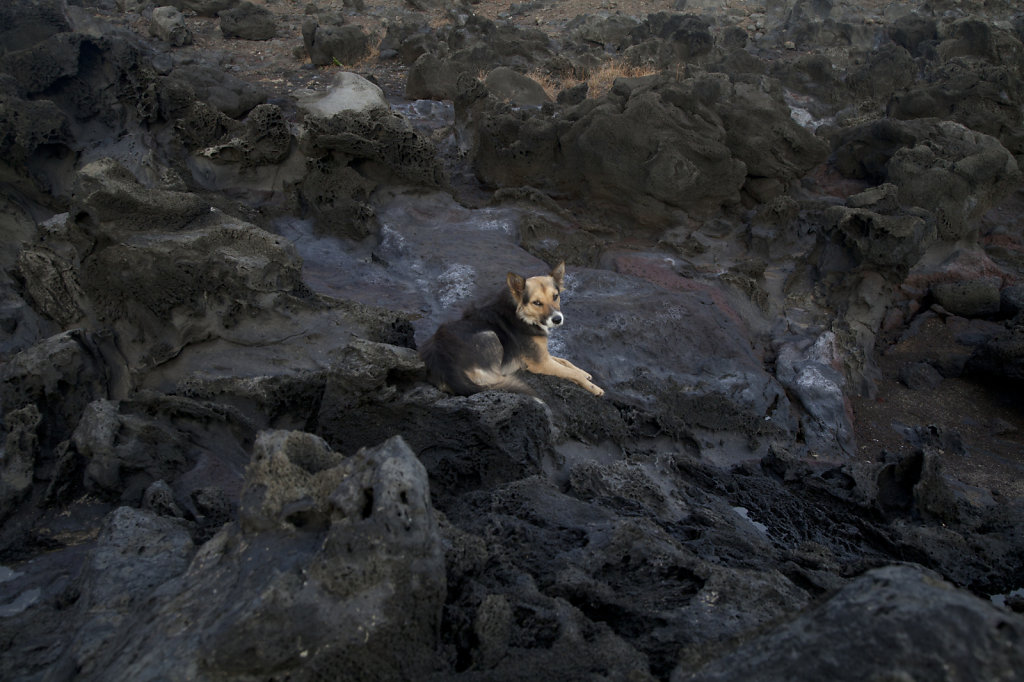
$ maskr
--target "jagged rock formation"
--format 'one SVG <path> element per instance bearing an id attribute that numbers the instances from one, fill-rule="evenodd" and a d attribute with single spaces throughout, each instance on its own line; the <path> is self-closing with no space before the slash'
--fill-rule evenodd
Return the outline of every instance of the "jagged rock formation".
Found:
<path id="1" fill-rule="evenodd" d="M 932 678 L 941 673 L 1009 680 L 1021 669 L 1022 505 L 1019 407 L 999 401 L 1022 382 L 1021 76 L 1024 22 L 1000 3 L 889 7 L 883 14 L 840 2 L 687 2 L 685 11 L 568 17 L 557 36 L 513 18 L 539 8 L 515 5 L 497 22 L 460 4 L 414 2 L 374 35 L 363 3 L 327 3 L 301 15 L 275 4 L 182 0 L 159 12 L 138 4 L 13 0 L 0 9 L 0 391 L 0 640 L 6 674 L 16 679 L 617 679 L 656 680 Z M 556 353 L 581 362 L 608 392 L 600 399 L 552 377 L 526 376 L 535 396 L 490 392 L 454 398 L 427 384 L 414 346 L 461 306 L 501 285 L 508 270 L 529 274 L 566 260 L 565 325 L 550 341 Z M 312 74 L 312 90 L 250 82 L 238 62 L 185 41 L 183 27 L 199 38 L 288 51 L 294 73 Z M 611 57 L 661 72 L 618 81 L 604 94 L 581 82 L 551 97 L 534 78 L 591 74 Z M 323 69 L 336 62 L 401 66 L 404 83 Z"/>

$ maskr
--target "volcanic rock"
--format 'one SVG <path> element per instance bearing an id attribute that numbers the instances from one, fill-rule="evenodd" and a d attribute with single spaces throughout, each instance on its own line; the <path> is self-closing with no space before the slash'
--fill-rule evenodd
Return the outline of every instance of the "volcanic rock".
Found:
<path id="1" fill-rule="evenodd" d="M 191 32 L 186 25 L 183 16 L 179 10 L 171 6 L 153 8 L 150 30 L 153 35 L 175 47 L 191 44 L 193 39 Z"/>
<path id="2" fill-rule="evenodd" d="M 912 678 L 934 676 L 941 669 L 970 677 L 977 674 L 989 677 L 1012 676 L 1022 663 L 1020 651 L 1011 643 L 1024 626 L 1024 620 L 971 595 L 956 591 L 934 574 L 913 567 L 895 566 L 874 570 L 848 585 L 821 606 L 814 608 L 777 631 L 741 644 L 731 654 L 693 673 L 677 668 L 671 679 L 701 681 L 738 679 L 765 680 L 776 679 L 780 674 L 800 680 L 813 680 L 828 676 L 869 678 L 875 675 L 897 675 Z M 822 652 L 795 670 L 787 652 L 810 650 Z M 862 636 L 852 640 L 839 635 L 854 626 Z M 943 615 L 955 610 L 961 617 L 951 620 Z M 942 652 L 941 656 L 921 655 L 925 652 Z"/>
<path id="3" fill-rule="evenodd" d="M 319 66 L 334 64 L 349 65 L 355 64 L 368 55 L 370 50 L 370 38 L 360 26 L 344 23 L 344 19 L 339 15 L 329 13 L 307 18 L 301 27 L 305 48 L 313 64 Z"/>
<path id="4" fill-rule="evenodd" d="M 498 67 L 487 74 L 484 83 L 490 93 L 500 100 L 508 102 L 515 106 L 539 106 L 545 102 L 551 101 L 540 84 L 526 76 L 522 75 L 507 67 Z"/>
<path id="5" fill-rule="evenodd" d="M 999 277 L 986 277 L 977 279 L 946 282 L 939 282 L 931 286 L 931 293 L 942 307 L 954 314 L 965 317 L 986 317 L 998 313 L 1000 309 L 1000 290 L 1002 282 Z"/>
<path id="6" fill-rule="evenodd" d="M 1012 677 L 1020 667 L 1021 483 L 1016 473 L 1023 427 L 1014 397 L 1020 381 L 1021 179 L 1021 20 L 998 4 L 865 7 L 810 0 L 751 7 L 692 0 L 651 15 L 635 0 L 572 21 L 558 2 L 512 6 L 340 2 L 260 4 L 282 35 L 256 43 L 228 38 L 237 0 L 174 0 L 201 44 L 173 47 L 148 33 L 152 14 L 142 3 L 12 1 L 0 10 L 0 356 L 0 626 L 5 675 L 18 679 L 627 679 L 631 680 Z M 547 338 L 551 352 L 584 368 L 607 392 L 600 398 L 556 377 L 519 373 L 530 392 L 449 396 L 427 383 L 415 346 L 464 307 L 503 290 L 508 271 L 538 275 L 567 260 L 562 325 Z M 599 83 L 603 66 L 658 68 L 663 73 Z M 564 93 L 550 103 L 524 75 L 540 72 Z M 302 26 L 307 65 L 284 33 Z M 358 60 L 360 75 L 317 67 Z M 404 78 L 407 96 L 451 100 L 398 103 Z"/>
<path id="7" fill-rule="evenodd" d="M 219 12 L 220 27 L 225 37 L 249 40 L 268 40 L 274 38 L 277 34 L 276 20 L 272 12 L 264 7 L 257 6 L 247 1 L 243 1 L 236 6 Z"/>

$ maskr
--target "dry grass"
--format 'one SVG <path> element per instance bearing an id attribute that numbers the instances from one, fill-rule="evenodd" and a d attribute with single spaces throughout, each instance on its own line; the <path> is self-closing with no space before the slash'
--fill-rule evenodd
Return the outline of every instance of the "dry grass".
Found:
<path id="1" fill-rule="evenodd" d="M 588 97 L 596 97 L 606 94 L 612 87 L 616 78 L 636 78 L 654 75 L 660 71 L 650 66 L 635 66 L 624 64 L 620 62 L 608 62 L 590 76 L 587 81 L 589 86 Z"/>
<path id="2" fill-rule="evenodd" d="M 606 94 L 612 87 L 616 78 L 634 78 L 654 75 L 660 71 L 650 66 L 633 66 L 617 61 L 611 61 L 605 63 L 598 69 L 582 76 L 559 77 L 539 70 L 529 73 L 529 77 L 539 83 L 551 99 L 555 99 L 559 91 L 587 82 L 588 87 L 588 98 L 595 98 Z"/>

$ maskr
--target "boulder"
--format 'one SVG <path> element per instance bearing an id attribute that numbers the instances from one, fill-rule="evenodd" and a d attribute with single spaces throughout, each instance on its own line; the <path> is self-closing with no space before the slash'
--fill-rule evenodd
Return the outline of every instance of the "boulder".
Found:
<path id="1" fill-rule="evenodd" d="M 320 407 L 318 432 L 335 448 L 353 449 L 376 441 L 384 434 L 401 431 L 407 435 L 407 443 L 428 469 L 441 505 L 457 493 L 481 488 L 489 489 L 537 472 L 544 456 L 550 451 L 553 434 L 549 416 L 544 407 L 531 397 L 497 392 L 482 393 L 468 398 L 446 397 L 436 391 L 424 391 L 415 386 L 425 378 L 422 364 L 414 350 L 355 340 L 334 357 Z"/>
<path id="2" fill-rule="evenodd" d="M 4 364 L 0 377 L 0 402 L 6 415 L 31 405 L 37 408 L 46 426 L 40 434 L 41 446 L 50 448 L 69 438 L 89 402 L 108 397 L 112 381 L 119 371 L 104 360 L 104 346 L 107 342 L 99 336 L 77 329 L 55 335 L 15 355 Z M 113 349 L 106 348 L 107 354 Z"/>
<path id="3" fill-rule="evenodd" d="M 146 187 L 123 165 L 111 158 L 104 158 L 86 165 L 75 175 L 72 196 L 77 218 L 77 228 L 82 233 L 75 236 L 116 242 L 141 232 L 175 232 L 185 228 L 198 218 L 210 212 L 210 206 L 198 196 L 188 192 Z"/>
<path id="4" fill-rule="evenodd" d="M 195 677 L 238 677 L 264 674 L 269 668 L 299 677 L 329 675 L 340 671 L 386 681 L 422 676 L 432 669 L 446 590 L 444 554 L 424 469 L 399 437 L 347 457 L 331 452 L 321 440 L 300 432 L 265 432 L 256 440 L 243 491 L 239 525 L 226 528 L 198 551 L 188 572 L 172 590 L 159 591 L 145 613 L 146 628 L 127 618 L 106 631 L 109 651 L 94 662 L 111 674 L 124 677 L 175 676 L 181 672 L 181 660 Z"/>
<path id="5" fill-rule="evenodd" d="M 329 118 L 341 112 L 368 113 L 376 109 L 390 109 L 381 87 L 354 73 L 342 71 L 335 75 L 331 83 L 324 92 L 301 91 L 295 92 L 299 106 L 309 114 L 325 118 Z"/>
<path id="6" fill-rule="evenodd" d="M 379 182 L 397 179 L 403 182 L 430 187 L 443 185 L 446 181 L 433 144 L 427 137 L 412 128 L 408 120 L 384 107 L 376 106 L 376 100 L 370 91 L 371 108 L 340 111 L 329 118 L 315 116 L 306 118 L 304 133 L 300 140 L 300 149 L 308 159 L 308 172 L 297 188 L 321 228 L 355 236 L 365 236 L 375 229 L 373 210 L 369 203 L 369 195 Z M 356 101 L 365 107 L 367 88 L 363 86 Z M 354 76 L 356 84 L 362 80 Z"/>
<path id="7" fill-rule="evenodd" d="M 5 520 L 20 502 L 27 497 L 33 486 L 35 466 L 38 452 L 38 429 L 42 421 L 42 415 L 33 403 L 19 409 L 11 410 L 5 414 L 4 427 L 6 434 L 2 459 L 0 459 L 0 521 Z"/>
<path id="8" fill-rule="evenodd" d="M 659 12 L 648 15 L 644 22 L 630 31 L 629 42 L 635 46 L 629 50 L 635 51 L 636 47 L 647 45 L 649 51 L 659 54 L 658 65 L 666 67 L 673 63 L 683 62 L 701 57 L 712 51 L 715 41 L 707 21 L 697 15 L 668 12 Z"/>
<path id="9" fill-rule="evenodd" d="M 937 388 L 941 383 L 943 379 L 942 374 L 937 371 L 932 365 L 926 362 L 912 362 L 902 367 L 899 372 L 899 381 L 912 390 L 927 391 Z"/>
<path id="10" fill-rule="evenodd" d="M 936 241 L 935 227 L 931 222 L 911 213 L 888 215 L 863 208 L 856 208 L 835 206 L 827 209 L 825 215 L 830 226 L 861 263 L 869 263 L 880 270 L 891 273 L 894 279 L 900 279 L 919 261 L 929 246 Z"/>
<path id="11" fill-rule="evenodd" d="M 643 87 L 649 83 L 638 82 L 636 87 L 613 88 L 612 95 L 626 95 L 625 101 L 615 106 L 612 99 L 584 114 L 559 138 L 566 168 L 578 170 L 583 176 L 583 191 L 594 201 L 621 204 L 623 196 L 628 196 L 641 223 L 664 217 L 664 206 L 696 211 L 736 201 L 746 175 L 746 165 L 734 157 L 726 141 L 727 132 L 716 114 L 697 120 L 676 106 L 676 102 L 688 101 L 693 108 L 702 109 L 702 103 L 689 97 L 674 97 L 671 90 L 665 98 L 656 88 Z"/>
<path id="12" fill-rule="evenodd" d="M 235 135 L 214 145 L 197 151 L 189 158 L 189 168 L 195 181 L 205 189 L 229 193 L 238 197 L 249 196 L 253 202 L 270 201 L 276 196 L 280 197 L 291 183 L 298 182 L 305 173 L 304 159 L 298 153 L 291 127 L 278 106 L 271 104 L 260 104 L 251 111 Z"/>
<path id="13" fill-rule="evenodd" d="M 307 17 L 302 26 L 302 34 L 306 51 L 314 65 L 321 66 L 337 64 L 344 65 L 352 65 L 367 57 L 370 53 L 371 45 L 369 36 L 362 27 L 352 24 L 345 24 L 342 15 L 325 13 L 314 17 Z"/>
<path id="14" fill-rule="evenodd" d="M 173 47 L 178 47 L 191 44 L 193 40 L 192 34 L 186 25 L 182 13 L 176 8 L 172 6 L 161 6 L 153 9 L 150 22 L 150 33 L 161 40 L 166 42 Z"/>
<path id="15" fill-rule="evenodd" d="M 769 95 L 714 73 L 678 81 L 661 76 L 618 80 L 610 93 L 601 99 L 583 101 L 566 117 L 518 111 L 477 100 L 466 113 L 477 139 L 474 162 L 477 173 L 486 183 L 500 187 L 527 185 L 583 197 L 609 210 L 625 213 L 641 225 L 660 224 L 680 210 L 699 215 L 740 201 L 740 191 L 745 184 L 770 183 L 775 194 L 826 157 L 826 147 L 809 132 L 794 122 L 779 93 Z"/>
<path id="16" fill-rule="evenodd" d="M 565 29 L 571 37 L 577 40 L 593 44 L 602 48 L 620 49 L 632 31 L 640 24 L 636 19 L 619 13 L 608 15 L 598 15 L 590 14 L 578 16 L 566 24 Z"/>
<path id="17" fill-rule="evenodd" d="M 783 344 L 778 352 L 776 375 L 778 381 L 797 397 L 805 413 L 799 418 L 805 441 L 813 456 L 853 455 L 855 446 L 852 409 L 846 390 L 847 380 L 840 368 L 843 358 L 834 332 L 826 332 L 815 339 L 804 339 Z"/>
<path id="18" fill-rule="evenodd" d="M 60 0 L 11 0 L 0 7 L 0 57 L 7 53 L 25 49 L 55 34 L 70 31 L 70 26 L 66 4 Z"/>
<path id="19" fill-rule="evenodd" d="M 384 36 L 378 48 L 382 59 L 398 58 L 405 66 L 410 66 L 423 54 L 432 53 L 437 49 L 438 39 L 434 31 L 423 21 L 417 18 L 404 17 L 396 21 L 389 22 Z"/>
<path id="20" fill-rule="evenodd" d="M 515 106 L 538 106 L 551 100 L 541 85 L 532 79 L 507 67 L 498 67 L 487 74 L 484 83 L 490 93 L 498 99 L 509 103 Z"/>
<path id="21" fill-rule="evenodd" d="M 185 572 L 196 548 L 182 523 L 141 510 L 123 506 L 114 510 L 103 520 L 95 549 L 91 552 L 83 578 L 83 598 L 88 607 L 95 610 L 96 624 L 104 620 L 104 614 L 122 622 L 135 612 L 131 609 L 152 595 L 152 591 L 171 579 Z M 86 632 L 73 644 L 81 648 L 90 637 Z"/>
<path id="22" fill-rule="evenodd" d="M 932 285 L 930 292 L 941 306 L 955 315 L 966 317 L 987 317 L 997 314 L 1000 310 L 1000 292 L 1002 281 L 1000 277 L 992 276 L 958 281 L 938 282 Z"/>
<path id="23" fill-rule="evenodd" d="M 71 239 L 83 249 L 77 258 L 78 281 L 88 301 L 90 323 L 114 329 L 132 368 L 153 367 L 179 354 L 185 345 L 221 336 L 229 330 L 245 327 L 250 318 L 274 307 L 280 298 L 304 293 L 301 283 L 301 263 L 293 247 L 281 238 L 213 210 L 193 194 L 142 187 L 122 166 L 108 160 L 91 163 L 79 173 L 76 183 L 76 216 Z"/>
<path id="24" fill-rule="evenodd" d="M 893 42 L 909 51 L 915 56 L 921 56 L 924 50 L 934 42 L 938 36 L 936 19 L 920 13 L 909 13 L 897 18 L 888 28 L 889 37 Z"/>
<path id="25" fill-rule="evenodd" d="M 954 122 L 925 119 L 906 121 L 885 119 L 842 131 L 837 136 L 831 163 L 843 174 L 877 184 L 889 182 L 897 186 L 900 205 L 905 209 L 917 212 L 924 211 L 933 216 L 938 241 L 951 242 L 975 234 L 978 217 L 1019 183 L 1020 172 L 1015 159 L 995 138 L 968 129 Z"/>
<path id="26" fill-rule="evenodd" d="M 18 255 L 17 272 L 25 283 L 25 292 L 37 310 L 64 328 L 82 320 L 87 302 L 79 284 L 77 271 L 71 260 L 43 245 L 26 246 Z"/>
<path id="27" fill-rule="evenodd" d="M 229 331 L 270 309 L 295 293 L 301 293 L 301 262 L 291 244 L 252 225 L 218 216 L 220 220 L 203 228 L 156 236 L 142 235 L 97 251 L 82 262 L 82 287 L 92 299 L 97 320 L 112 327 L 121 336 L 128 362 L 134 369 L 151 368 L 177 356 L 185 345 L 233 334 Z"/>
<path id="28" fill-rule="evenodd" d="M 0 125 L 8 132 L 0 142 L 0 151 L 13 171 L 11 180 L 23 191 L 46 202 L 54 190 L 61 187 L 64 181 L 64 169 L 52 160 L 54 151 L 58 158 L 69 154 L 73 144 L 72 119 L 51 100 L 36 101 L 23 99 L 12 93 L 0 93 Z"/>
<path id="29" fill-rule="evenodd" d="M 980 676 L 987 679 L 1012 678 L 1024 663 L 1024 655 L 1014 643 L 1024 630 L 1024 619 L 966 592 L 959 591 L 933 573 L 914 566 L 891 566 L 873 570 L 848 584 L 828 600 L 781 627 L 745 641 L 697 671 L 677 668 L 671 678 L 674 682 L 705 682 L 741 679 L 754 680 L 792 679 L 799 680 L 888 678 L 893 679 L 930 679 L 937 675 L 970 678 Z M 811 650 L 818 655 L 795 662 L 794 655 Z M 859 633 L 855 638 L 843 635 L 852 631 Z M 952 611 L 960 615 L 954 619 L 947 617 Z"/>
<path id="30" fill-rule="evenodd" d="M 23 93 L 33 94 L 46 89 L 59 79 L 75 76 L 78 72 L 78 62 L 81 46 L 84 40 L 88 43 L 96 43 L 79 34 L 68 32 L 55 34 L 25 49 L 5 55 L 0 62 L 1 67 L 14 78 Z"/>
<path id="31" fill-rule="evenodd" d="M 886 100 L 887 102 L 894 92 L 900 92 L 915 84 L 917 68 L 913 58 L 907 50 L 892 43 L 888 43 L 878 50 L 872 53 L 866 62 L 850 74 L 847 81 L 850 96 Z"/>
<path id="32" fill-rule="evenodd" d="M 205 64 L 183 64 L 176 67 L 169 77 L 187 86 L 195 93 L 195 97 L 231 118 L 240 118 L 267 99 L 266 92 L 260 87 L 232 75 L 219 68 Z"/>
<path id="33" fill-rule="evenodd" d="M 225 38 L 236 38 L 259 41 L 269 40 L 277 36 L 277 21 L 275 15 L 265 7 L 255 5 L 250 2 L 244 0 L 237 5 L 219 12 L 220 28 Z"/>
<path id="34" fill-rule="evenodd" d="M 456 65 L 441 59 L 431 53 L 427 52 L 417 58 L 410 67 L 405 88 L 405 99 L 421 99 L 454 100 L 458 92 L 458 79 L 461 69 Z"/>
<path id="35" fill-rule="evenodd" d="M 936 67 L 926 83 L 916 83 L 904 90 L 894 92 L 889 101 L 888 110 L 891 117 L 902 119 L 939 118 L 955 121 L 975 131 L 996 137 L 1010 151 L 1017 156 L 1019 165 L 1024 154 L 1024 131 L 1016 114 L 1023 104 L 1021 90 L 1014 85 L 1007 89 L 1006 83 L 1016 84 L 1020 78 L 1019 71 L 1003 64 L 972 63 L 969 67 L 960 60 Z"/>
<path id="36" fill-rule="evenodd" d="M 107 400 L 99 400 L 89 404 L 84 411 L 72 437 L 77 452 L 86 459 L 85 488 L 95 494 L 118 497 L 126 503 L 137 504 L 141 501 L 143 493 L 154 481 L 175 479 L 194 464 L 190 459 L 186 436 L 161 420 L 121 411 L 119 403 Z"/>

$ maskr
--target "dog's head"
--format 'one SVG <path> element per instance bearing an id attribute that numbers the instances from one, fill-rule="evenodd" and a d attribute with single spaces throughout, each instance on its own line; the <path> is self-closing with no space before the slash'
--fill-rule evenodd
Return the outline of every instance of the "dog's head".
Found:
<path id="1" fill-rule="evenodd" d="M 565 267 L 564 262 L 553 269 L 549 275 L 525 278 L 512 272 L 508 273 L 507 284 L 517 305 L 517 316 L 525 322 L 538 327 L 546 333 L 563 323 L 564 318 L 560 310 L 560 293 L 563 287 Z"/>

